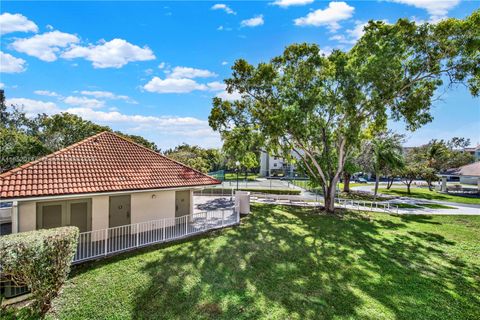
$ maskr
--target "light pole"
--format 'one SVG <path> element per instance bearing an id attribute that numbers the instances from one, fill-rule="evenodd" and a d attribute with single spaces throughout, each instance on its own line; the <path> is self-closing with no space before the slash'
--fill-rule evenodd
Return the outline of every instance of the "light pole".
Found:
<path id="1" fill-rule="evenodd" d="M 236 171 L 237 175 L 236 179 L 237 181 L 237 186 L 236 190 L 238 191 L 239 187 L 239 170 L 240 162 L 237 160 L 235 163 L 236 167 Z"/>

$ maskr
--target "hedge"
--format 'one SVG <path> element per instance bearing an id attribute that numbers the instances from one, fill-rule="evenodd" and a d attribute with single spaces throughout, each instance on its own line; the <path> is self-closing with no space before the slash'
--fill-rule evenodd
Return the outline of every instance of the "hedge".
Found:
<path id="1" fill-rule="evenodd" d="M 301 191 L 302 190 L 290 189 L 266 189 L 244 188 L 239 188 L 240 191 L 244 191 L 262 193 L 274 194 L 285 195 L 300 195 Z M 207 188 L 209 189 L 204 189 L 200 192 L 197 192 L 206 195 L 210 194 L 215 195 L 221 194 L 226 195 L 232 194 L 231 193 L 231 189 L 219 188 Z"/>
<path id="2" fill-rule="evenodd" d="M 78 227 L 61 227 L 59 228 L 47 229 L 13 234 L 0 237 L 0 263 L 2 276 L 12 281 L 19 286 L 27 286 L 31 292 L 33 300 L 31 306 L 34 311 L 43 314 L 47 311 L 53 298 L 57 295 L 61 287 L 65 281 L 70 270 L 70 265 L 72 261 L 76 250 L 79 232 Z"/>

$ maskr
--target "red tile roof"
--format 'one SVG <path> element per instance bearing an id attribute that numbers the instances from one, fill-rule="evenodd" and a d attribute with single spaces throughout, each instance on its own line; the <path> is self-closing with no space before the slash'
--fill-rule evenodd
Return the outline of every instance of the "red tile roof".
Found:
<path id="1" fill-rule="evenodd" d="M 0 175 L 0 199 L 11 198 L 48 196 L 104 192 L 196 186 L 220 184 L 218 180 L 204 174 L 142 146 L 127 140 L 111 132 L 103 132 L 40 159 L 21 166 Z"/>

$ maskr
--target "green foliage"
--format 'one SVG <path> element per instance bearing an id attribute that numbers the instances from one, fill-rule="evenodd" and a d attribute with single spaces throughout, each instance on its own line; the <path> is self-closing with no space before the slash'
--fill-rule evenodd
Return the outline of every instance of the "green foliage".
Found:
<path id="1" fill-rule="evenodd" d="M 469 145 L 469 140 L 464 138 L 455 137 L 447 141 L 433 139 L 427 144 L 412 149 L 407 156 L 409 162 L 413 163 L 422 168 L 421 176 L 427 181 L 430 189 L 432 189 L 432 182 L 437 180 L 438 178 L 437 174 L 451 168 L 455 168 L 474 162 L 474 156 L 465 152 L 462 149 Z"/>
<path id="2" fill-rule="evenodd" d="M 53 298 L 57 295 L 61 287 L 67 278 L 74 255 L 76 250 L 79 231 L 77 227 L 63 227 L 57 228 L 26 232 L 8 235 L 0 237 L 0 263 L 2 270 L 2 275 L 11 280 L 18 285 L 27 285 L 31 292 L 33 299 L 32 307 L 34 311 L 44 313 L 47 311 Z"/>
<path id="3" fill-rule="evenodd" d="M 49 153 L 49 149 L 39 140 L 35 136 L 31 136 L 15 129 L 4 128 L 0 128 L 0 173 L 14 168 L 27 162 L 33 161 L 34 160 Z"/>
<path id="4" fill-rule="evenodd" d="M 247 172 L 259 166 L 260 147 L 261 143 L 261 137 L 247 127 L 237 127 L 239 128 L 234 128 L 230 131 L 226 131 L 222 133 L 223 146 L 223 150 L 226 156 L 227 164 L 228 168 L 238 170 L 243 169 L 247 175 Z M 240 162 L 240 168 L 237 168 L 236 162 Z"/>
<path id="5" fill-rule="evenodd" d="M 23 111 L 23 106 L 6 106 L 4 91 L 0 89 L 0 149 L 1 153 L 0 164 L 0 173 L 25 163 L 35 160 L 40 157 L 66 147 L 98 133 L 105 131 L 113 131 L 107 126 L 102 126 L 70 113 L 62 113 L 49 116 L 45 114 L 39 114 L 35 117 L 31 118 L 26 115 Z M 125 134 L 117 131 L 116 133 L 130 140 L 158 152 L 157 145 L 139 136 Z"/>
<path id="6" fill-rule="evenodd" d="M 82 119 L 82 118 L 76 115 L 67 113 L 61 113 L 59 114 L 55 114 L 51 116 L 42 118 L 39 125 L 41 129 L 39 133 L 40 138 L 50 150 L 55 151 L 64 148 L 77 142 L 104 131 L 111 131 L 110 127 L 98 125 L 90 121 Z"/>
<path id="7" fill-rule="evenodd" d="M 160 150 L 155 143 L 148 140 L 138 135 L 131 135 L 123 133 L 119 131 L 115 131 L 115 133 L 125 138 L 126 139 L 143 146 L 154 151 L 159 152 L 160 152 Z"/>
<path id="8" fill-rule="evenodd" d="M 244 191 L 272 194 L 285 195 L 300 195 L 301 191 L 300 190 L 286 189 L 273 189 L 251 188 L 241 188 L 240 186 L 239 190 Z M 223 195 L 230 194 L 232 189 L 212 188 L 206 188 L 201 192 L 204 194 L 221 194 Z"/>
<path id="9" fill-rule="evenodd" d="M 287 47 L 282 55 L 254 66 L 243 59 L 237 60 L 232 68 L 232 77 L 225 80 L 228 92 L 237 92 L 242 96 L 240 100 L 230 101 L 214 98 L 209 121 L 210 126 L 224 136 L 237 130 L 262 137 L 262 147 L 268 151 L 288 158 L 292 149 L 299 157 L 301 166 L 315 184 L 323 187 L 327 209 L 333 212 L 335 187 L 349 153 L 360 145 L 361 139 L 369 132 L 376 132 L 385 130 L 389 114 L 395 120 L 403 119 L 411 131 L 432 120 L 430 106 L 436 89 L 443 84 L 444 75 L 453 83 L 464 83 L 468 85 L 472 94 L 477 96 L 480 83 L 478 27 L 480 10 L 463 20 L 448 19 L 435 24 L 418 25 L 403 19 L 394 24 L 372 21 L 366 26 L 364 35 L 349 52 L 335 51 L 329 56 L 322 55 L 319 47 L 314 44 L 294 44 Z"/>
<path id="10" fill-rule="evenodd" d="M 222 165 L 224 160 L 222 154 L 218 150 L 214 149 L 206 149 L 193 145 L 184 144 L 177 146 L 173 149 L 169 149 L 164 152 L 164 155 L 172 159 L 184 164 L 188 166 L 204 173 L 208 173 L 210 171 L 218 170 Z"/>

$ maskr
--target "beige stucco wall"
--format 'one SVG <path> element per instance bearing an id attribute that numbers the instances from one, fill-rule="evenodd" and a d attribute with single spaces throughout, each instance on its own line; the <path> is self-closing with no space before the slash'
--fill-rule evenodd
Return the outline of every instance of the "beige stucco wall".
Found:
<path id="1" fill-rule="evenodd" d="M 96 196 L 92 197 L 92 230 L 96 230 L 105 229 L 109 227 L 109 196 L 105 196 Z"/>
<path id="2" fill-rule="evenodd" d="M 18 224 L 19 232 L 31 231 L 36 229 L 36 201 L 30 201 L 28 202 L 18 202 Z"/>
<path id="3" fill-rule="evenodd" d="M 175 217 L 175 191 L 160 191 L 156 192 L 150 192 L 132 193 L 131 198 L 131 223 L 133 224 L 141 222 L 156 220 Z"/>
<path id="4" fill-rule="evenodd" d="M 131 194 L 131 224 L 148 221 L 175 217 L 175 191 L 159 191 L 155 192 L 140 192 Z M 109 195 L 98 195 L 96 196 L 86 197 L 92 199 L 92 230 L 106 229 L 109 225 Z M 22 201 L 18 203 L 18 218 L 19 232 L 31 231 L 36 229 L 36 201 Z M 191 192 L 190 212 L 193 212 L 193 192 Z M 80 199 L 80 197 L 72 197 L 64 200 Z M 54 198 L 48 201 L 55 201 Z"/>

